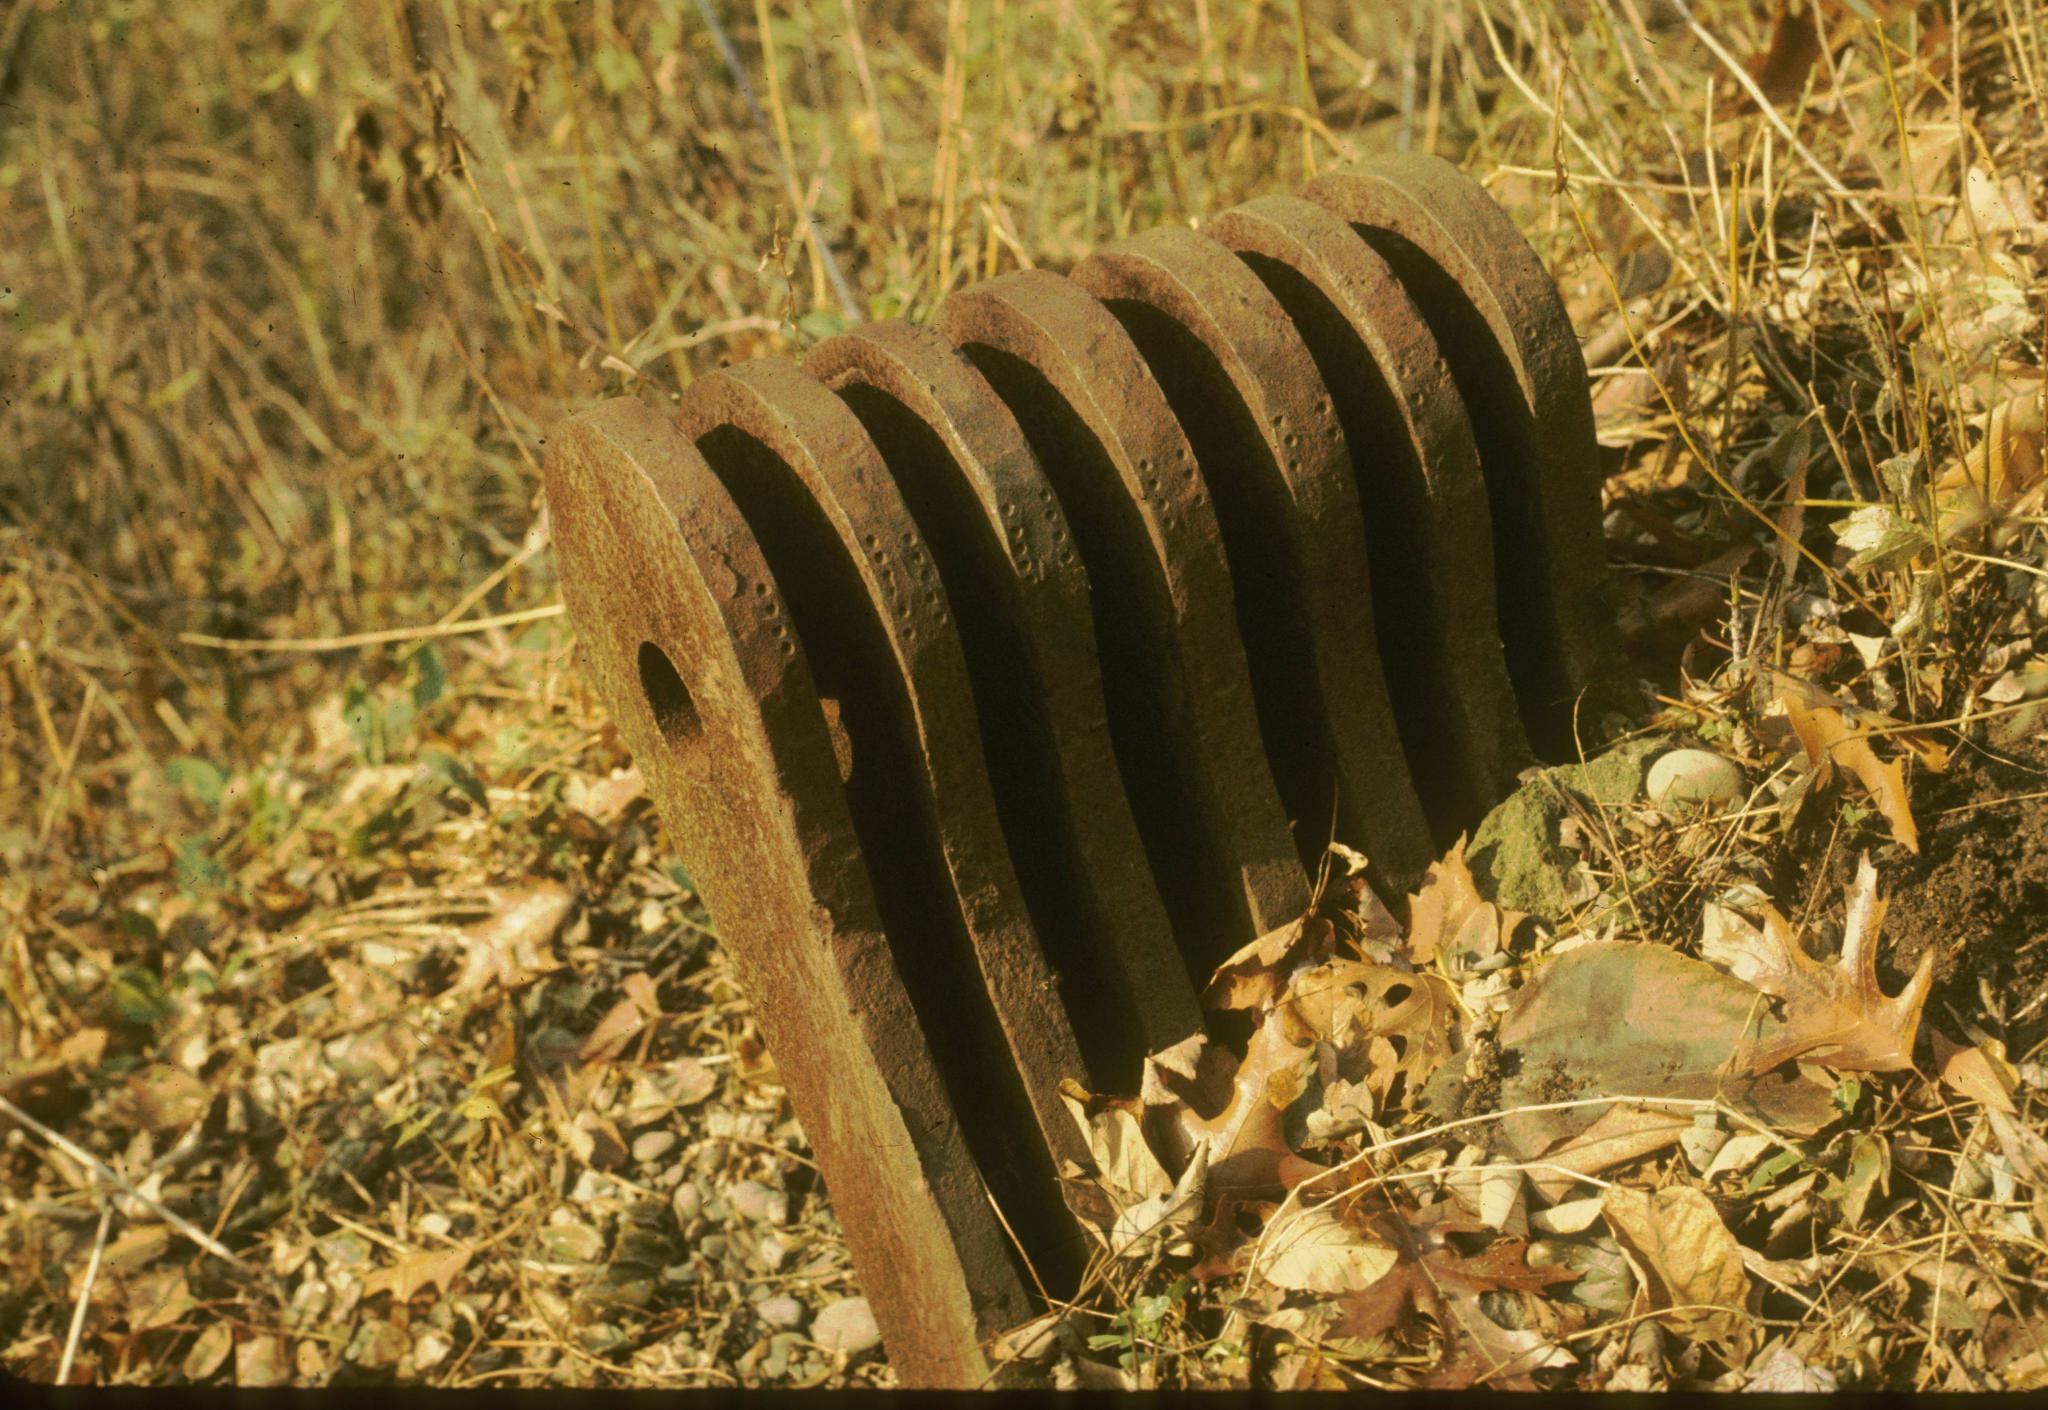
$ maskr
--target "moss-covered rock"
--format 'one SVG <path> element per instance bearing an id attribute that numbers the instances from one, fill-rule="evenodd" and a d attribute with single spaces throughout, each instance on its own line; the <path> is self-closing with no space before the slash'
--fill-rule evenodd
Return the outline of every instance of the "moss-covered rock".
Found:
<path id="1" fill-rule="evenodd" d="M 1587 806 L 1612 808 L 1630 805 L 1640 797 L 1651 761 L 1677 743 L 1666 735 L 1631 739 L 1588 761 L 1544 769 L 1488 814 L 1475 832 L 1466 857 L 1479 891 L 1501 906 L 1555 922 L 1568 911 L 1567 876 L 1582 855 L 1561 841 L 1561 825 L 1572 809 L 1566 795 L 1574 795 Z"/>

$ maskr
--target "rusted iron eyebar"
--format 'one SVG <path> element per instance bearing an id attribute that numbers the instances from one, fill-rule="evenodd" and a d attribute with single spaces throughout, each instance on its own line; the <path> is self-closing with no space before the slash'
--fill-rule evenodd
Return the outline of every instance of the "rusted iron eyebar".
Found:
<path id="1" fill-rule="evenodd" d="M 1089 1158 L 1060 1086 L 1131 1089 L 1143 1058 L 1199 1030 L 1198 986 L 1222 957 L 1309 907 L 1313 871 L 1332 837 L 1365 850 L 1382 891 L 1397 895 L 1534 760 L 1570 753 L 1581 700 L 1625 701 L 1627 690 L 1601 560 L 1597 467 L 1583 361 L 1541 263 L 1479 186 L 1435 158 L 1398 157 L 1249 203 L 1194 230 L 1161 229 L 1095 253 L 1067 276 L 1027 270 L 956 291 L 923 327 L 885 321 L 827 340 L 796 364 L 760 360 L 699 379 L 673 414 L 622 400 L 580 414 L 551 442 L 546 470 L 563 590 L 589 675 L 643 769 L 674 844 L 724 935 L 826 1180 L 893 1362 L 906 1385 L 978 1385 L 988 1370 L 980 1339 L 1028 1317 L 1033 1286 L 1060 1296 L 1078 1277 L 1088 1237 L 1059 1192 Z"/>

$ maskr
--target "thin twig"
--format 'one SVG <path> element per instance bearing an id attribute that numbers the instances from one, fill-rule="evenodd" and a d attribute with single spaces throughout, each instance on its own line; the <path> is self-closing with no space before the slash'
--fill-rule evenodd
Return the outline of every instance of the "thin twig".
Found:
<path id="1" fill-rule="evenodd" d="M 57 1149 L 159 1216 L 175 1230 L 209 1253 L 226 1261 L 239 1265 L 243 1262 L 237 1255 L 192 1223 L 139 1190 L 122 1174 L 67 1138 L 40 1122 L 4 1097 L 0 1097 L 0 1112 L 43 1138 Z"/>
<path id="2" fill-rule="evenodd" d="M 469 634 L 563 616 L 565 605 L 556 603 L 485 618 L 423 626 L 382 629 L 333 637 L 313 638 L 224 638 L 195 633 L 180 633 L 178 639 L 182 644 L 238 652 L 298 652 L 325 653 L 383 644 Z"/>
<path id="3" fill-rule="evenodd" d="M 76 1303 L 55 1381 L 59 1387 L 68 1383 L 81 1337 L 86 1314 L 97 1277 L 114 1209 L 112 1202 L 108 1201 L 103 1207 L 88 1265 Z"/>

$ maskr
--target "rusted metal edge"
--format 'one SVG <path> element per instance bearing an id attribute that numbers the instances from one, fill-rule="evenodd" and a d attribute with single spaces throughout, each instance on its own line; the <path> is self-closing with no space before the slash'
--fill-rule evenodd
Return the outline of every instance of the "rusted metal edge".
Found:
<path id="1" fill-rule="evenodd" d="M 1088 606 L 1089 584 L 1062 511 L 1015 418 L 977 371 L 937 332 L 894 320 L 865 325 L 814 347 L 803 366 L 844 399 L 869 433 L 924 535 L 958 621 L 982 731 L 982 748 L 1010 849 L 1037 932 L 1062 975 L 1077 1036 L 1097 1078 L 1135 1089 L 1144 1055 L 1175 1044 L 1200 1028 L 1202 1019 L 1123 790 L 1102 784 L 1117 775 Z"/>
<path id="2" fill-rule="evenodd" d="M 1352 223 L 1391 265 L 1432 326 L 1463 397 L 1478 413 L 1474 425 L 1492 506 L 1504 638 L 1530 736 L 1548 758 L 1578 757 L 1572 709 L 1583 692 L 1593 691 L 1596 706 L 1626 711 L 1635 705 L 1607 575 L 1600 497 L 1601 477 L 1587 375 L 1577 339 L 1553 281 L 1513 222 L 1479 185 L 1440 157 L 1407 152 L 1318 178 L 1303 194 Z"/>
<path id="3" fill-rule="evenodd" d="M 1467 411 L 1423 317 L 1380 257 L 1344 222 L 1316 205 L 1291 197 L 1267 197 L 1229 211 L 1204 227 L 1209 235 L 1238 254 L 1274 295 L 1305 342 L 1331 394 L 1356 475 L 1365 528 L 1379 650 L 1413 778 L 1440 842 L 1467 828 L 1510 791 L 1530 756 L 1499 635 L 1488 505 Z"/>
<path id="4" fill-rule="evenodd" d="M 1314 868 L 1330 835 L 1364 848 L 1390 895 L 1404 895 L 1437 853 L 1406 765 L 1376 644 L 1364 522 L 1348 448 L 1332 400 L 1307 347 L 1272 294 L 1229 249 L 1184 227 L 1162 227 L 1092 255 L 1074 270 L 1073 280 L 1105 303 L 1135 341 L 1193 447 L 1224 538 L 1236 595 L 1238 631 L 1249 661 L 1266 750 L 1305 863 Z"/>
<path id="5" fill-rule="evenodd" d="M 1043 1277 L 1057 1285 L 1078 1274 L 1083 1234 L 1066 1209 L 1054 1203 L 1056 1159 L 1086 1160 L 1085 1146 L 1057 1091 L 1062 1079 L 1091 1080 L 1062 1004 L 1061 977 L 1050 967 L 1022 902 L 981 758 L 978 723 L 964 657 L 931 553 L 865 429 L 838 396 L 793 364 L 761 360 L 693 382 L 678 407 L 681 423 L 740 508 L 779 584 L 823 696 L 835 701 L 848 749 L 847 798 L 889 933 L 988 1185 Z"/>
<path id="6" fill-rule="evenodd" d="M 769 569 L 737 507 L 668 413 L 622 399 L 573 418 L 552 437 L 544 471 L 563 592 L 586 671 L 649 782 L 670 839 L 719 924 L 827 1183 L 895 1370 L 908 1386 L 963 1387 L 982 1384 L 988 1370 L 976 1339 L 1030 1316 L 1031 1305 L 883 931 L 809 668 Z"/>
<path id="7" fill-rule="evenodd" d="M 933 324 L 965 353 L 1014 412 L 1052 482 L 1086 565 L 1118 764 L 1182 948 L 1199 978 L 1246 939 L 1301 915 L 1310 896 L 1262 746 L 1222 539 L 1191 449 L 1137 349 L 1110 312 L 1071 282 L 1044 271 L 1021 271 L 957 292 L 940 304 Z"/>

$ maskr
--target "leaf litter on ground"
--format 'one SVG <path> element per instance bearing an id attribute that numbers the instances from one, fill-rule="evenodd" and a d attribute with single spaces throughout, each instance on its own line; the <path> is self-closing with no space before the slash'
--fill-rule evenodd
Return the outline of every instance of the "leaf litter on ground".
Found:
<path id="1" fill-rule="evenodd" d="M 1931 973 L 1927 956 L 1900 995 L 1885 995 L 1875 978 L 1884 907 L 1867 857 L 1846 895 L 1840 955 L 1816 960 L 1782 914 L 1765 903 L 1759 928 L 1726 904 L 1707 908 L 1698 959 L 1643 940 L 1582 941 L 1554 950 L 1516 940 L 1526 918 L 1484 900 L 1458 844 L 1432 868 L 1405 907 L 1410 923 L 1365 958 L 1356 917 L 1328 907 L 1261 937 L 1220 966 L 1205 995 L 1213 1011 L 1250 1013 L 1259 1021 L 1239 1058 L 1202 1033 L 1148 1060 L 1139 1098 L 1096 1097 L 1070 1084 L 1066 1094 L 1094 1160 L 1073 1188 L 1104 1237 L 1108 1267 L 1186 1268 L 1229 1307 L 1228 1318 L 1286 1338 L 1285 1380 L 1348 1385 L 1343 1367 L 1377 1363 L 1397 1381 L 1418 1385 L 1536 1385 L 1579 1360 L 1558 1338 L 1604 1317 L 1644 1317 L 1714 1353 L 1740 1382 L 1756 1349 L 1758 1290 L 1811 1285 L 1817 1274 L 1789 1271 L 1738 1240 L 1716 1183 L 1758 1167 L 1773 1239 L 1824 1200 L 1850 1228 L 1861 1225 L 1889 1182 L 1891 1145 L 1868 1136 L 1824 1138 L 1844 1118 L 1851 1075 L 1910 1068 Z M 1482 966 L 1516 980 L 1497 1014 L 1460 1001 Z M 1966 1048 L 1981 1061 L 1948 1058 L 1951 1079 L 1989 1093 L 1990 1054 Z M 1678 1184 L 1643 1187 L 1615 1172 L 1651 1172 L 1676 1147 Z M 1597 1267 L 1622 1293 L 1570 1294 Z M 1782 1344 L 1758 1377 L 1768 1384 L 1793 1375 Z M 1774 1190 L 1775 1173 L 1811 1160 L 1813 1176 Z"/>

